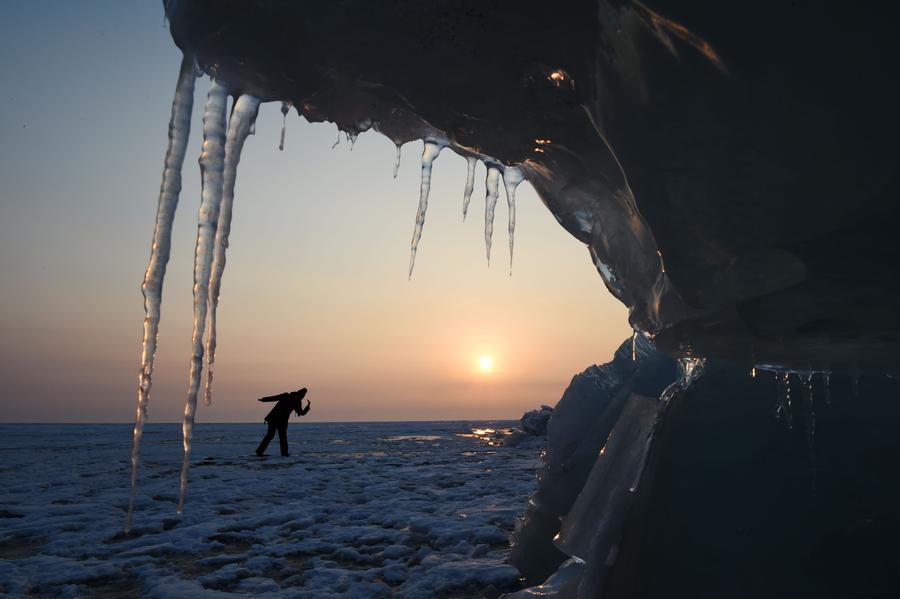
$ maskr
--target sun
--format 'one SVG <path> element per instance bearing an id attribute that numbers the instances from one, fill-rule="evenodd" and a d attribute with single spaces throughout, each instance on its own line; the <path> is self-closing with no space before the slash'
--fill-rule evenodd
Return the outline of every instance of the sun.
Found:
<path id="1" fill-rule="evenodd" d="M 494 366 L 492 357 L 487 355 L 481 355 L 478 360 L 479 371 L 483 373 L 488 373 L 492 371 Z"/>

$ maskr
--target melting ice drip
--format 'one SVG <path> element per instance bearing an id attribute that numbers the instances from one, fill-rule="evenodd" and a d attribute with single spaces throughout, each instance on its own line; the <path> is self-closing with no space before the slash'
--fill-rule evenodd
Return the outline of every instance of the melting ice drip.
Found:
<path id="1" fill-rule="evenodd" d="M 208 405 L 211 401 L 217 339 L 216 317 L 230 234 L 237 168 L 245 141 L 254 132 L 260 99 L 246 94 L 236 97 L 230 116 L 227 115 L 227 99 L 232 90 L 212 79 L 203 115 L 203 145 L 199 160 L 202 186 L 194 264 L 192 349 L 189 385 L 182 424 L 183 454 L 177 512 L 181 513 L 184 507 L 197 402 L 201 385 L 204 355 L 207 360 L 207 374 L 204 398 Z M 169 135 L 150 258 L 142 287 L 145 311 L 137 405 L 131 456 L 131 490 L 124 531 L 131 530 L 141 438 L 147 415 L 158 335 L 163 282 L 170 254 L 172 226 L 181 188 L 181 173 L 189 136 L 195 79 L 199 75 L 193 56 L 184 56 L 178 78 L 169 125 Z M 504 166 L 490 157 L 465 155 L 468 164 L 463 211 L 465 217 L 474 187 L 474 171 L 480 158 L 487 166 L 485 220 L 485 244 L 489 264 L 495 206 L 499 196 L 499 182 L 502 177 L 509 210 L 510 274 L 512 266 L 515 226 L 515 190 L 525 177 L 519 166 Z M 427 211 L 433 161 L 449 143 L 425 138 L 422 159 L 420 195 L 411 247 L 409 273 L 411 277 Z M 278 148 L 284 150 L 286 118 L 291 106 L 290 102 L 281 102 L 283 121 Z M 372 128 L 369 120 L 359 131 L 343 132 L 352 147 L 360 131 Z M 401 145 L 397 144 L 394 177 L 400 166 Z"/>

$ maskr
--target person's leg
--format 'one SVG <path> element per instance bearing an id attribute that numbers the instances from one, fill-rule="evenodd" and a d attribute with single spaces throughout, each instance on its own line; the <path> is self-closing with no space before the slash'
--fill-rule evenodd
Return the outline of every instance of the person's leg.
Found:
<path id="1" fill-rule="evenodd" d="M 269 423 L 267 432 L 256 451 L 256 455 L 263 455 L 268 445 L 274 436 L 276 429 L 275 425 Z"/>
<path id="2" fill-rule="evenodd" d="M 278 430 L 281 454 L 283 456 L 288 456 L 289 454 L 288 448 L 287 431 L 287 423 L 279 426 L 277 430 Z"/>

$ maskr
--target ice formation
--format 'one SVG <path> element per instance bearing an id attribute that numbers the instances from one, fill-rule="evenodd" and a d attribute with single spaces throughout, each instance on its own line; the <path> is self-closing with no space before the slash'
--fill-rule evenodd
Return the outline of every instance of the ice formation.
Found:
<path id="1" fill-rule="evenodd" d="M 397 177 L 401 160 L 402 145 L 398 143 L 396 145 L 396 153 L 394 166 L 393 171 L 393 178 L 396 179 Z"/>
<path id="2" fill-rule="evenodd" d="M 514 246 L 514 238 L 516 221 L 515 202 L 515 191 L 518 186 L 524 179 L 524 174 L 520 168 L 514 166 L 505 168 L 502 175 L 508 204 L 508 226 L 510 257 L 510 276 L 512 273 L 512 269 Z"/>
<path id="3" fill-rule="evenodd" d="M 204 348 L 203 342 L 208 311 L 209 289 L 214 246 L 224 185 L 227 88 L 213 79 L 210 85 L 203 117 L 203 145 L 200 157 L 202 187 L 194 265 L 193 283 L 194 310 L 192 340 L 192 349 L 189 386 L 182 424 L 184 454 L 180 480 L 179 513 L 183 510 L 197 400 L 201 382 Z"/>
<path id="4" fill-rule="evenodd" d="M 213 258 L 209 283 L 209 329 L 207 343 L 207 379 L 205 393 L 205 401 L 208 406 L 211 402 L 211 397 L 216 348 L 216 316 L 230 233 L 236 175 L 243 145 L 255 120 L 260 102 L 259 98 L 249 95 L 241 95 L 235 102 L 229 121 L 225 147 L 222 197 L 213 251 Z M 282 104 L 282 113 L 286 116 L 286 104 Z M 282 129 L 282 144 L 283 146 L 284 129 Z"/>
<path id="5" fill-rule="evenodd" d="M 409 269 L 409 278 L 411 278 L 414 267 L 418 245 L 421 238 L 423 228 L 427 209 L 431 183 L 432 164 L 438 156 L 443 148 L 443 146 L 431 140 L 425 140 L 423 150 L 421 172 L 420 197 L 416 215 L 414 231 L 411 246 Z"/>
<path id="6" fill-rule="evenodd" d="M 155 230 L 151 247 L 151 255 L 142 286 L 145 313 L 139 379 L 137 406 L 131 455 L 131 488 L 125 526 L 127 532 L 131 527 L 140 444 L 150 396 L 154 361 L 158 338 L 163 283 L 170 254 L 172 226 L 181 188 L 181 172 L 189 136 L 196 68 L 193 57 L 185 55 L 182 61 L 172 106 L 162 180 L 159 196 Z"/>
<path id="7" fill-rule="evenodd" d="M 467 173 L 464 191 L 463 206 L 463 221 L 465 221 L 469 205 L 474 188 L 475 170 L 478 160 L 474 157 L 467 157 Z"/>
<path id="8" fill-rule="evenodd" d="M 675 395 L 688 389 L 692 383 L 702 375 L 706 362 L 705 358 L 689 357 L 682 357 L 677 360 L 679 368 L 680 375 L 678 379 L 669 386 L 661 395 L 661 400 L 667 402 L 674 398 Z"/>
<path id="9" fill-rule="evenodd" d="M 497 166 L 487 165 L 486 179 L 485 220 L 485 233 L 484 231 L 486 249 L 486 253 L 488 264 L 490 263 L 490 258 L 493 228 L 493 224 L 496 204 L 499 197 L 499 187 L 500 171 Z"/>
<path id="10" fill-rule="evenodd" d="M 284 147 L 286 131 L 286 118 L 290 108 L 291 103 L 287 102 L 282 102 L 281 111 L 283 118 L 281 133 L 280 134 L 279 151 L 283 151 Z"/>
<path id="11" fill-rule="evenodd" d="M 562 10 L 548 2 L 525 1 L 510 12 L 503 6 L 479 6 L 479 27 L 468 27 L 468 5 L 445 10 L 423 9 L 411 20 L 405 3 L 351 2 L 354 18 L 347 21 L 345 9 L 310 12 L 309 7 L 263 0 L 257 9 L 210 10 L 207 2 L 166 2 L 175 42 L 195 53 L 206 71 L 226 75 L 274 101 L 293 99 L 303 115 L 336 122 L 351 141 L 363 116 L 370 116 L 395 143 L 444 135 L 451 150 L 489 165 L 484 234 L 489 259 L 499 173 L 514 165 L 521 169 L 559 223 L 585 246 L 611 292 L 629 308 L 633 329 L 653 333 L 656 345 L 671 355 L 725 357 L 743 364 L 774 363 L 777 413 L 799 433 L 805 401 L 791 401 L 791 380 L 812 369 L 896 365 L 899 325 L 891 276 L 897 262 L 895 181 L 885 174 L 896 161 L 896 98 L 890 78 L 891 21 L 823 2 L 811 13 L 817 27 L 802 27 L 811 17 L 807 5 L 682 6 L 677 23 L 642 2 L 576 2 Z M 546 476 L 571 481 L 571 471 L 593 479 L 559 543 L 591 559 L 572 562 L 594 586 L 581 587 L 581 596 L 598 597 L 598 584 L 628 546 L 616 544 L 630 495 L 639 495 L 652 485 L 639 484 L 655 446 L 656 415 L 678 413 L 678 395 L 704 367 L 690 356 L 679 364 L 680 378 L 663 393 L 632 392 L 612 382 L 592 419 L 560 409 L 552 421 L 593 425 L 580 444 Z M 511 23 L 530 35 L 506 36 L 500 46 L 482 33 Z M 470 83 L 488 84 L 502 103 L 473 99 Z M 845 114 L 854 126 L 829 131 L 827 114 Z M 559 486 L 544 496 L 547 504 L 573 506 Z M 833 83 L 835 63 L 846 80 L 827 95 L 817 92 Z M 807 435 L 827 417 L 807 409 Z M 855 272 L 853 285 L 835 284 L 834 273 Z M 716 49 L 687 26 L 696 24 L 716 40 Z M 848 192 L 861 219 L 846 220 Z M 465 52 L 498 60 L 459 60 Z M 587 451 L 601 435 L 603 454 Z M 726 444 L 746 428 L 743 424 L 722 440 Z M 671 551 L 655 564 L 678 562 Z M 315 22 L 296 35 L 296 22 Z M 691 505 L 713 494 L 699 490 Z M 593 511 L 608 506 L 601 518 Z"/>

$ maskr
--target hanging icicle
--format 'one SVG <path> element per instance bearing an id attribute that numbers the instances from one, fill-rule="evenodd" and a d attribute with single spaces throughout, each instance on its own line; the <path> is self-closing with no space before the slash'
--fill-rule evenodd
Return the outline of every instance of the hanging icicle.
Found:
<path id="1" fill-rule="evenodd" d="M 432 164 L 444 147 L 432 141 L 426 140 L 423 148 L 421 173 L 420 196 L 416 217 L 413 237 L 411 243 L 411 251 L 408 277 L 411 279 L 412 273 L 414 268 L 417 249 L 422 234 L 428 203 L 428 198 L 430 190 L 432 168 Z"/>
<path id="2" fill-rule="evenodd" d="M 782 372 L 776 372 L 776 401 L 775 412 L 776 418 L 783 420 L 785 426 L 790 430 L 793 426 L 793 414 L 791 402 L 790 373 L 786 371 Z"/>
<path id="3" fill-rule="evenodd" d="M 487 166 L 486 183 L 485 225 L 485 236 L 486 252 L 488 267 L 490 264 L 490 258 L 494 217 L 496 204 L 499 196 L 499 186 L 500 172 L 498 168 L 494 166 Z"/>
<path id="4" fill-rule="evenodd" d="M 475 169 L 478 161 L 476 157 L 467 157 L 467 173 L 466 182 L 464 190 L 463 211 L 463 221 L 465 222 L 468 208 L 474 188 Z"/>
<path id="5" fill-rule="evenodd" d="M 131 456 L 131 488 L 124 531 L 129 532 L 131 528 L 140 444 L 149 402 L 161 309 L 161 298 L 166 269 L 170 255 L 172 226 L 181 190 L 182 168 L 189 136 L 195 78 L 194 57 L 186 54 L 182 60 L 171 111 L 168 133 L 168 143 L 166 151 L 150 258 L 142 286 L 145 313 L 140 368 L 138 376 L 139 386 Z"/>
<path id="6" fill-rule="evenodd" d="M 200 160 L 202 184 L 201 201 L 198 217 L 198 229 L 195 253 L 193 296 L 194 300 L 194 309 L 190 379 L 189 387 L 182 424 L 184 455 L 181 473 L 178 513 L 183 511 L 195 415 L 203 362 L 203 340 L 207 314 L 209 283 L 213 249 L 223 189 L 224 152 L 227 89 L 214 80 L 210 87 L 203 119 L 204 140 Z"/>
<path id="7" fill-rule="evenodd" d="M 514 240 L 516 221 L 515 190 L 525 177 L 521 169 L 515 166 L 505 168 L 502 174 L 508 205 L 508 227 L 510 258 L 510 277 L 512 274 L 512 270 L 514 246 Z"/>
<path id="8" fill-rule="evenodd" d="M 236 175 L 243 145 L 250 132 L 251 125 L 256 119 L 260 103 L 258 98 L 248 95 L 242 95 L 237 99 L 230 117 L 225 145 L 222 198 L 213 248 L 213 255 L 209 285 L 209 328 L 207 342 L 207 378 L 205 392 L 205 401 L 208 406 L 211 402 L 211 396 L 217 337 L 217 324 L 216 317 L 222 278 L 226 261 L 226 251 L 229 241 Z"/>
<path id="9" fill-rule="evenodd" d="M 397 178 L 401 160 L 402 145 L 398 143 L 396 146 L 396 154 L 394 167 L 393 172 L 393 178 L 395 179 Z"/>
<path id="10" fill-rule="evenodd" d="M 291 102 L 282 102 L 281 111 L 283 117 L 283 121 L 281 130 L 279 147 L 279 151 L 283 151 L 284 149 L 286 130 L 286 118 L 291 106 Z"/>
<path id="11" fill-rule="evenodd" d="M 815 406 L 813 392 L 813 376 L 812 372 L 805 372 L 799 375 L 802 383 L 802 395 L 805 412 L 805 426 L 810 482 L 812 490 L 815 491 L 816 487 L 816 466 L 815 443 L 816 421 Z"/>

